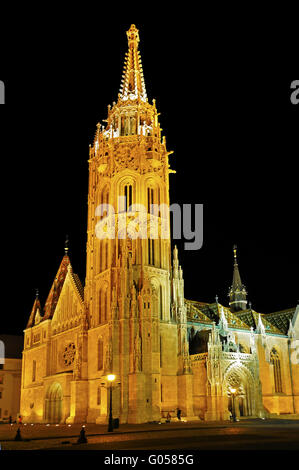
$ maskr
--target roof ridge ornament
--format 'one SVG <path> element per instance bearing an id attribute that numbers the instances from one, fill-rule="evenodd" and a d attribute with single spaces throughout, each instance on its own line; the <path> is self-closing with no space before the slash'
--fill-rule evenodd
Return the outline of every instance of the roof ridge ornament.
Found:
<path id="1" fill-rule="evenodd" d="M 261 318 L 261 314 L 259 314 L 258 319 L 258 325 L 257 323 L 256 333 L 259 334 L 265 335 L 265 327 L 263 323 Z"/>
<path id="2" fill-rule="evenodd" d="M 294 338 L 296 337 L 296 333 L 291 319 L 289 319 L 289 326 L 288 333 L 288 337 L 293 339 Z"/>
<path id="3" fill-rule="evenodd" d="M 228 327 L 228 322 L 225 315 L 223 306 L 221 306 L 220 313 L 220 317 L 218 325 L 219 329 L 219 333 L 223 336 L 227 336 L 229 328 Z"/>

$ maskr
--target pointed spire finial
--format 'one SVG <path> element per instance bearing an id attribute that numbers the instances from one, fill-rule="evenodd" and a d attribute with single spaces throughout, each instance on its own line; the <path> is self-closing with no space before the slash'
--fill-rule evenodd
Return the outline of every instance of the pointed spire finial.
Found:
<path id="1" fill-rule="evenodd" d="M 293 320 L 289 319 L 289 325 L 288 334 L 289 338 L 295 338 L 296 335 L 294 327 L 292 323 L 292 321 Z"/>
<path id="2" fill-rule="evenodd" d="M 65 251 L 65 255 L 68 255 L 69 247 L 69 239 L 67 234 L 66 236 L 64 249 Z"/>
<path id="3" fill-rule="evenodd" d="M 237 245 L 235 244 L 233 245 L 233 249 L 235 264 L 237 264 Z"/>
<path id="4" fill-rule="evenodd" d="M 256 333 L 265 335 L 265 327 L 263 323 L 261 318 L 261 314 L 259 314 L 257 327 L 256 328 Z"/>
<path id="5" fill-rule="evenodd" d="M 133 23 L 130 27 L 130 28 L 126 33 L 127 35 L 129 48 L 132 47 L 138 48 L 139 38 L 139 31 Z"/>
<path id="6" fill-rule="evenodd" d="M 140 53 L 138 49 L 139 37 L 139 31 L 133 23 L 127 32 L 126 32 L 128 40 L 128 52 L 126 53 L 124 66 L 119 95 L 119 100 L 123 101 L 140 99 L 145 102 L 147 101 L 147 97 L 146 92 L 142 67 Z"/>
<path id="7" fill-rule="evenodd" d="M 37 288 L 35 289 L 36 293 L 36 299 L 40 298 L 39 297 L 39 289 Z"/>

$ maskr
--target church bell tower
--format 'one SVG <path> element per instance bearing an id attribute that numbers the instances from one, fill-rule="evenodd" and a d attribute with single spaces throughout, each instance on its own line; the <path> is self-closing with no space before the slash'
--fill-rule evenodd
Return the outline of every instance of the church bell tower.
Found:
<path id="1" fill-rule="evenodd" d="M 150 104 L 147 97 L 139 49 L 139 31 L 133 24 L 127 32 L 128 45 L 118 100 L 108 107 L 108 115 L 104 125 L 98 124 L 93 144 L 90 148 L 89 172 L 87 261 L 85 295 L 89 318 L 89 354 L 96 350 L 103 359 L 89 366 L 89 379 L 96 379 L 110 372 L 115 373 L 120 385 L 115 391 L 114 416 L 119 415 L 122 422 L 143 422 L 161 418 L 161 402 L 173 407 L 177 405 L 177 397 L 169 391 L 177 386 L 177 358 L 178 350 L 176 310 L 171 307 L 171 246 L 169 220 L 169 165 L 165 137 L 161 138 L 161 132 L 155 100 Z M 100 399 L 104 405 L 101 413 L 105 414 L 106 398 Z"/>

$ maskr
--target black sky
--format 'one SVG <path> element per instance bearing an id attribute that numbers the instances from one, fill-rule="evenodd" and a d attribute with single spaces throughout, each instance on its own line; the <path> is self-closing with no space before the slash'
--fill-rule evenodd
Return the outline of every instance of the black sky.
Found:
<path id="1" fill-rule="evenodd" d="M 60 17 L 50 24 L 38 23 L 23 31 L 14 31 L 14 42 L 8 42 L 1 78 L 6 84 L 6 105 L 1 107 L 1 123 L 3 271 L 5 275 L 5 297 L 8 302 L 0 329 L 2 333 L 21 333 L 29 316 L 37 286 L 44 303 L 64 252 L 64 235 L 69 234 L 71 263 L 84 284 L 85 272 L 88 167 L 88 145 L 92 142 L 97 123 L 107 117 L 107 105 L 117 100 L 124 57 L 127 48 L 126 31 L 133 21 L 140 30 L 140 48 L 147 91 L 150 101 L 155 98 L 168 149 L 175 152 L 170 158 L 171 167 L 178 172 L 170 177 L 172 203 L 204 203 L 204 244 L 200 251 L 184 251 L 182 243 L 178 242 L 180 260 L 184 270 L 186 298 L 213 302 L 217 293 L 221 303 L 228 304 L 227 294 L 232 278 L 232 247 L 235 242 L 238 246 L 241 277 L 249 292 L 249 299 L 256 310 L 267 313 L 294 306 L 298 300 L 298 172 L 295 164 L 298 159 L 298 127 L 299 107 L 290 103 L 290 83 L 299 77 L 294 68 L 293 51 L 288 43 L 283 43 L 279 34 L 264 28 L 239 26 L 220 30 L 211 28 L 208 34 L 202 34 L 203 18 L 199 22 L 191 16 L 185 23 L 179 17 L 170 21 L 140 21 L 133 15 L 127 22 L 91 14 L 89 18 L 65 23 Z"/>

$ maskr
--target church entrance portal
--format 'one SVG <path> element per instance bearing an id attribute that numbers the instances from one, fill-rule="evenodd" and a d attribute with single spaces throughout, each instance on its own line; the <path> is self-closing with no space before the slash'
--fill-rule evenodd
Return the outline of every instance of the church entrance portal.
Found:
<path id="1" fill-rule="evenodd" d="M 253 380 L 249 371 L 246 370 L 245 367 L 239 366 L 232 366 L 228 371 L 225 376 L 225 382 L 226 390 L 228 397 L 228 407 L 229 411 L 233 414 L 232 406 L 234 401 L 235 413 L 235 417 L 250 416 L 254 416 L 256 413 L 255 409 L 254 394 Z M 235 397 L 233 401 L 230 392 L 231 388 L 235 390 Z"/>
<path id="2" fill-rule="evenodd" d="M 45 420 L 49 423 L 60 423 L 62 416 L 62 386 L 58 383 L 53 383 L 49 388 L 46 396 L 45 403 Z"/>

